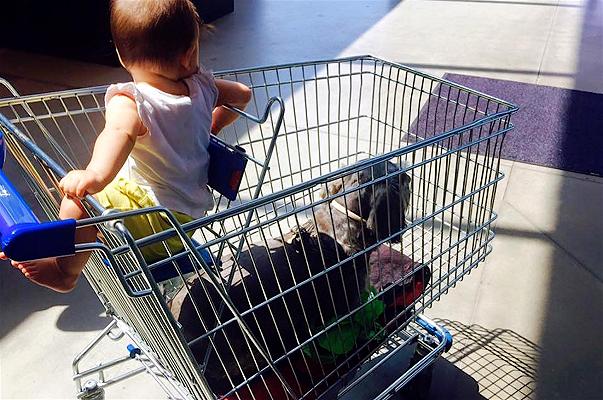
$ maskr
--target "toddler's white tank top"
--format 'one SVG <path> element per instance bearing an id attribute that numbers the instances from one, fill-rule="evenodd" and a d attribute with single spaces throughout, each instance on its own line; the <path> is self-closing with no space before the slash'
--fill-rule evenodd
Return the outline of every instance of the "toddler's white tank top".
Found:
<path id="1" fill-rule="evenodd" d="M 202 216 L 213 206 L 213 198 L 207 186 L 209 162 L 208 148 L 212 117 L 218 93 L 213 76 L 207 71 L 202 70 L 184 80 L 189 90 L 189 96 L 172 95 L 146 84 L 138 84 L 133 82 L 113 84 L 107 90 L 105 97 L 105 105 L 115 94 L 124 94 L 135 100 L 142 123 L 147 128 L 147 132 L 138 138 L 126 166 L 129 177 L 138 183 L 151 189 L 158 202 L 169 209 L 187 214 L 195 218 Z"/>

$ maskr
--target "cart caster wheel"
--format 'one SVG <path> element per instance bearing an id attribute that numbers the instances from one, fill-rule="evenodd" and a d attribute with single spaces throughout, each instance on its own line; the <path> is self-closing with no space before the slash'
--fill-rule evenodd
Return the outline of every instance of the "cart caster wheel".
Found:
<path id="1" fill-rule="evenodd" d="M 93 380 L 89 380 L 91 381 L 86 382 L 81 393 L 77 397 L 81 400 L 104 400 L 105 394 L 104 389 L 98 386 L 98 382 Z"/>

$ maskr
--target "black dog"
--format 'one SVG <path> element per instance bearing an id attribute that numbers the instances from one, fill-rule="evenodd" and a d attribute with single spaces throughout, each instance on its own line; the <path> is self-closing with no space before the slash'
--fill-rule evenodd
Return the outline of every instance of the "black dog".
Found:
<path id="1" fill-rule="evenodd" d="M 268 302 L 243 317 L 244 321 L 269 354 L 272 360 L 278 359 L 318 332 L 321 327 L 346 314 L 360 305 L 360 294 L 366 289 L 368 256 L 364 251 L 366 247 L 400 232 L 405 227 L 404 214 L 409 202 L 410 190 L 410 178 L 393 163 L 383 162 L 355 173 L 344 176 L 330 183 L 324 196 L 328 201 L 316 207 L 312 218 L 280 239 L 269 239 L 264 243 L 251 245 L 245 249 L 236 260 L 231 257 L 222 261 L 224 275 L 228 275 L 232 267 L 236 271 L 232 286 L 228 289 L 228 294 L 240 313 L 260 304 Z M 250 375 L 267 365 L 252 344 L 245 340 L 242 330 L 236 322 L 231 322 L 216 333 L 191 345 L 191 349 L 198 362 L 203 363 L 208 346 L 214 347 L 205 369 L 205 376 L 214 391 L 221 395 Z M 232 318 L 232 313 L 226 308 L 217 319 L 221 299 L 212 284 L 206 279 L 195 279 L 189 289 L 190 297 L 184 289 L 172 302 L 172 311 L 181 325 L 184 336 L 189 342 Z M 273 298 L 281 293 L 295 287 L 282 297 Z M 351 259 L 326 272 L 330 268 L 351 257 Z M 343 190 L 348 194 L 337 197 Z M 400 239 L 398 234 L 392 240 Z"/>

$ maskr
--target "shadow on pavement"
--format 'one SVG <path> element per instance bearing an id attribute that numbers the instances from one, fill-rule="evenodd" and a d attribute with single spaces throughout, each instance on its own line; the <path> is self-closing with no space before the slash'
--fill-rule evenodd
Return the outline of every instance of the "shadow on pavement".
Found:
<path id="1" fill-rule="evenodd" d="M 430 394 L 430 400 L 441 399 L 524 399 L 533 398 L 536 387 L 536 375 L 541 349 L 535 344 L 514 332 L 507 329 L 486 329 L 478 325 L 467 325 L 460 322 L 443 319 L 435 320 L 446 327 L 451 333 L 454 339 L 453 346 L 449 352 L 444 355 L 445 360 L 441 360 L 435 365 Z M 465 381 L 458 379 L 467 373 L 476 384 L 479 395 L 475 396 L 473 387 L 467 390 Z M 460 371 L 454 371 L 451 366 Z"/>
<path id="2" fill-rule="evenodd" d="M 71 293 L 65 294 L 57 293 L 34 284 L 28 280 L 17 270 L 11 267 L 8 262 L 2 261 L 0 265 L 0 304 L 2 305 L 0 315 L 0 340 L 33 313 L 43 311 L 56 306 L 67 306 L 62 312 L 56 322 L 56 327 L 63 331 L 95 331 L 103 328 L 109 321 L 99 316 L 104 310 L 98 299 L 90 288 L 86 280 L 82 279 Z"/>

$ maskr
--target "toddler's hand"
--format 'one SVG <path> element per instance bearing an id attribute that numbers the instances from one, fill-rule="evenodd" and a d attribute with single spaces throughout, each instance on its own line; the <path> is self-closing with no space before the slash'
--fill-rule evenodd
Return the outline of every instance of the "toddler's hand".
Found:
<path id="1" fill-rule="evenodd" d="M 104 187 L 101 177 L 96 172 L 87 170 L 75 170 L 70 172 L 59 182 L 59 187 L 67 196 L 71 196 L 81 198 L 88 194 L 92 195 L 102 190 Z"/>

